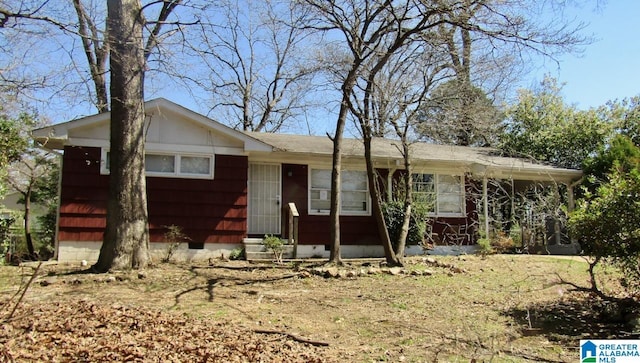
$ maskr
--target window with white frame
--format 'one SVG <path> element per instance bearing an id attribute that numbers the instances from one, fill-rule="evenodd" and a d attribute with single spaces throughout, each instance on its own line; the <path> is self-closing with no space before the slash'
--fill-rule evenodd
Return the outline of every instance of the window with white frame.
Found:
<path id="1" fill-rule="evenodd" d="M 317 213 L 328 212 L 330 208 L 331 174 L 330 170 L 311 169 L 310 174 L 309 204 L 310 213 Z"/>
<path id="2" fill-rule="evenodd" d="M 412 196 L 414 201 L 420 203 L 427 205 L 432 212 L 435 210 L 435 182 L 433 174 L 412 174 L 412 186 L 413 192 Z"/>
<path id="3" fill-rule="evenodd" d="M 172 153 L 163 153 L 147 152 L 145 155 L 145 171 L 147 175 L 154 176 L 180 177 L 189 178 L 213 178 L 213 157 L 209 155 L 196 155 Z M 109 174 L 109 151 L 103 150 L 102 166 L 101 171 L 104 174 Z"/>
<path id="4" fill-rule="evenodd" d="M 211 175 L 211 157 L 195 156 L 180 156 L 180 160 L 179 169 L 181 174 L 190 175 Z"/>
<path id="5" fill-rule="evenodd" d="M 370 207 L 368 185 L 368 181 L 366 171 L 356 171 L 346 170 L 341 172 L 341 196 L 340 213 L 344 215 L 366 215 L 370 214 Z M 331 174 L 331 170 L 319 169 L 310 169 L 309 206 L 309 214 L 326 214 L 330 212 Z"/>
<path id="6" fill-rule="evenodd" d="M 415 200 L 430 204 L 431 213 L 437 216 L 460 216 L 464 214 L 465 206 L 464 183 L 463 185 L 464 177 L 457 175 L 433 174 L 413 174 L 413 195 Z"/>
<path id="7" fill-rule="evenodd" d="M 176 168 L 176 156 L 174 155 L 155 154 L 151 154 L 147 153 L 145 156 L 145 171 L 150 174 L 152 173 L 165 174 L 175 174 Z"/>

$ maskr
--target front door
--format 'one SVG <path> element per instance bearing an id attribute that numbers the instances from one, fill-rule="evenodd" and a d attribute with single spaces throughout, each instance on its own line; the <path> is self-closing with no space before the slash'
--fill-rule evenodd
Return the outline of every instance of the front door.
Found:
<path id="1" fill-rule="evenodd" d="M 248 219 L 250 235 L 261 235 L 272 234 L 277 235 L 281 233 L 281 169 L 280 165 L 266 164 L 249 164 L 249 179 L 248 192 L 249 214 Z"/>

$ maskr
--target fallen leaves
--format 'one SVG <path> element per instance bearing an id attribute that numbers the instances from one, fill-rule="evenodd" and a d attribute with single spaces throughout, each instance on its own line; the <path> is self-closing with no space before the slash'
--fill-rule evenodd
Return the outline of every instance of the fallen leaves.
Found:
<path id="1" fill-rule="evenodd" d="M 393 276 L 381 260 L 347 260 L 337 271 L 367 271 L 355 277 L 328 278 L 310 271 L 323 265 L 318 260 L 282 264 L 215 260 L 207 264 L 160 264 L 145 270 L 146 277 L 141 279 L 135 271 L 120 271 L 107 274 L 77 273 L 78 266 L 59 264 L 44 265 L 16 312 L 14 320 L 5 322 L 22 289 L 33 274 L 33 268 L 0 267 L 0 361 L 54 361 L 237 362 L 300 362 L 304 361 L 343 362 L 404 361 L 411 362 L 490 360 L 569 361 L 575 357 L 576 341 L 585 337 L 606 336 L 599 333 L 600 325 L 585 325 L 583 321 L 594 321 L 601 310 L 591 310 L 592 299 L 579 300 L 576 292 L 557 282 L 559 273 L 567 281 L 583 281 L 588 278 L 585 261 L 544 256 L 491 255 L 486 257 L 466 256 L 422 256 L 405 259 L 405 272 Z M 524 330 L 530 326 L 543 328 L 533 336 L 524 336 Z M 530 309 L 533 325 L 526 320 L 526 309 Z M 563 296 L 558 295 L 558 286 L 566 290 Z M 3 305 L 3 300 L 13 298 L 13 303 Z M 565 319 L 552 320 L 554 314 Z M 560 309 L 548 310 L 559 303 Z"/>
<path id="2" fill-rule="evenodd" d="M 0 362 L 28 361 L 75 362 L 117 361 L 128 362 L 218 362 L 325 362 L 321 348 L 305 342 L 291 334 L 269 334 L 268 340 L 263 333 L 230 324 L 225 324 L 210 320 L 190 318 L 183 314 L 176 314 L 120 305 L 102 306 L 98 304 L 81 300 L 73 303 L 50 302 L 37 304 L 24 302 L 13 317 L 0 326 Z"/>

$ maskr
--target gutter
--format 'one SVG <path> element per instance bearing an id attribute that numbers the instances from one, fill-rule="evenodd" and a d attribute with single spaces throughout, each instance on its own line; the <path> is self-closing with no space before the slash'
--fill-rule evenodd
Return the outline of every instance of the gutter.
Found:
<path id="1" fill-rule="evenodd" d="M 50 152 L 54 152 L 60 154 L 57 150 L 61 150 L 68 140 L 67 136 L 62 137 L 42 136 L 32 136 L 35 142 L 40 145 L 39 148 Z M 50 144 L 56 145 L 52 147 L 47 146 Z"/>

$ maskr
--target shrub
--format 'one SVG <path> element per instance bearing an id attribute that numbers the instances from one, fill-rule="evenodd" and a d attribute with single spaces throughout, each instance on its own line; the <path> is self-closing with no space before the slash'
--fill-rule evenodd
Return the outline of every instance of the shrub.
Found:
<path id="1" fill-rule="evenodd" d="M 486 255 L 496 253 L 500 253 L 511 252 L 516 248 L 516 243 L 511 236 L 511 234 L 508 235 L 500 230 L 495 236 L 490 239 L 485 237 L 478 239 L 477 243 L 479 247 L 478 253 L 482 255 Z"/>
<path id="2" fill-rule="evenodd" d="M 11 233 L 10 228 L 16 219 L 9 217 L 4 218 L 0 218 L 0 254 L 1 252 L 4 258 L 4 253 L 13 252 L 9 250 L 11 245 Z"/>
<path id="3" fill-rule="evenodd" d="M 273 253 L 275 261 L 278 263 L 282 263 L 282 255 L 285 249 L 286 241 L 276 236 L 270 235 L 265 235 L 265 236 L 262 242 L 267 249 Z"/>
<path id="4" fill-rule="evenodd" d="M 631 294 L 640 294 L 640 230 L 640 178 L 640 169 L 634 168 L 627 173 L 623 170 L 614 168 L 607 181 L 601 184 L 594 195 L 587 193 L 585 200 L 580 201 L 578 207 L 570 217 L 569 227 L 571 232 L 580 242 L 585 253 L 596 257 L 596 262 L 607 259 L 612 261 L 625 274 L 623 282 Z M 596 280 L 592 277 L 592 284 Z"/>
<path id="5" fill-rule="evenodd" d="M 495 253 L 494 252 L 494 250 L 489 239 L 485 238 L 482 238 L 478 239 L 477 244 L 479 248 L 478 253 L 484 256 Z"/>
<path id="6" fill-rule="evenodd" d="M 386 202 L 382 204 L 383 212 L 390 238 L 394 248 L 396 250 L 404 218 L 404 203 L 397 201 L 390 202 Z M 418 245 L 423 241 L 427 223 L 428 208 L 421 204 L 412 204 L 412 210 L 407 238 L 406 245 Z"/>
<path id="7" fill-rule="evenodd" d="M 491 240 L 491 245 L 497 252 L 502 253 L 512 251 L 516 246 L 515 242 L 510 235 L 508 235 L 501 231 L 499 231 L 496 236 L 496 237 Z"/>
<path id="8" fill-rule="evenodd" d="M 235 248 L 230 252 L 229 259 L 234 260 L 240 260 L 245 259 L 245 252 L 244 248 Z"/>
<path id="9" fill-rule="evenodd" d="M 34 235 L 36 242 L 36 250 L 41 260 L 47 260 L 51 258 L 55 250 L 55 236 L 57 217 L 57 207 L 53 207 L 48 209 L 46 214 L 36 217 L 39 227 L 39 229 L 35 231 Z"/>
<path id="10" fill-rule="evenodd" d="M 522 247 L 522 229 L 520 225 L 521 224 L 515 223 L 511 228 L 509 232 L 509 237 L 512 239 L 514 248 L 515 247 Z"/>
<path id="11" fill-rule="evenodd" d="M 169 244 L 166 249 L 165 257 L 163 257 L 162 262 L 170 262 L 173 255 L 182 243 L 187 242 L 191 240 L 187 235 L 182 232 L 182 227 L 175 225 L 170 225 L 168 226 L 163 226 L 168 230 L 164 234 L 165 243 L 166 242 L 170 243 Z"/>

